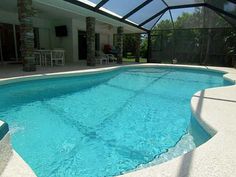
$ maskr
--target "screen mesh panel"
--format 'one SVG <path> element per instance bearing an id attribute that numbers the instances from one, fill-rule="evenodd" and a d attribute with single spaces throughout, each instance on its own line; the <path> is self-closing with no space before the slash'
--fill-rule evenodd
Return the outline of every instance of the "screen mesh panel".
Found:
<path id="1" fill-rule="evenodd" d="M 170 10 L 174 21 L 178 18 L 179 14 L 186 13 L 193 13 L 197 10 L 195 8 L 203 9 L 207 8 L 211 10 L 204 10 L 211 16 L 211 21 L 206 18 L 209 16 L 204 16 L 205 20 L 210 22 L 207 26 L 206 23 L 202 21 L 200 21 L 195 24 L 185 24 L 183 28 L 203 27 L 224 27 L 224 22 L 219 25 L 214 23 L 214 17 L 221 16 L 221 18 L 229 23 L 234 26 L 236 18 L 236 2 L 228 0 L 128 0 L 130 1 L 124 0 L 64 0 L 77 5 L 81 5 L 83 3 L 93 7 L 95 12 L 99 12 L 110 17 L 114 17 L 115 19 L 120 18 L 121 22 L 127 23 L 135 26 L 139 28 L 144 29 L 151 30 L 152 27 L 155 26 L 155 22 L 159 23 L 159 18 L 164 12 L 165 14 L 162 18 L 162 20 L 165 20 L 166 16 Z M 100 3 L 101 6 L 96 6 Z M 212 10 L 216 13 L 211 13 Z M 80 4 L 76 3 L 80 1 Z M 225 28 L 227 25 L 225 22 Z"/>

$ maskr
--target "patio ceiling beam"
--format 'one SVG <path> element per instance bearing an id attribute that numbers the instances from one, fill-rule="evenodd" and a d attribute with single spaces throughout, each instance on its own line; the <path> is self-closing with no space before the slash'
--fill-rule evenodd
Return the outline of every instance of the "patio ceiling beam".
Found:
<path id="1" fill-rule="evenodd" d="M 95 8 L 91 6 L 81 2 L 77 0 L 63 0 L 70 3 L 84 8 L 95 12 L 99 14 L 103 15 L 110 18 L 121 22 L 137 28 L 142 30 L 146 32 L 147 32 L 151 31 L 147 29 L 135 24 L 125 20 L 122 20 L 122 19 L 111 14 L 98 9 L 99 10 L 95 11 Z"/>
<path id="2" fill-rule="evenodd" d="M 141 9 L 145 6 L 152 2 L 154 0 L 146 0 L 145 2 L 141 4 L 131 11 L 125 15 L 123 16 L 122 20 L 125 20 L 126 19 Z"/>
<path id="3" fill-rule="evenodd" d="M 105 5 L 109 0 L 103 0 L 95 6 L 95 11 L 96 11 L 101 7 Z"/>

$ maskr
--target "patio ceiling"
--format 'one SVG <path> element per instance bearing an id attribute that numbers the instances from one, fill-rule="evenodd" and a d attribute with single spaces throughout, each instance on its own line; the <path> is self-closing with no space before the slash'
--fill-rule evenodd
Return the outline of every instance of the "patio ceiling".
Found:
<path id="1" fill-rule="evenodd" d="M 176 9 L 182 9 L 194 7 L 204 7 L 212 10 L 223 17 L 226 21 L 231 20 L 236 21 L 236 0 L 63 0 L 65 1 L 85 8 L 95 12 L 109 17 L 118 20 L 122 22 L 136 27 L 145 31 L 150 31 L 155 25 L 162 17 L 165 13 L 169 11 L 171 16 L 171 10 Z"/>

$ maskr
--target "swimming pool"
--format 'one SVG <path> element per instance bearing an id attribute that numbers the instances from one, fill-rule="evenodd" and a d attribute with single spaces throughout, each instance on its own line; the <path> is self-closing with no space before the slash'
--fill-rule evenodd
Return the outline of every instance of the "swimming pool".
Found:
<path id="1" fill-rule="evenodd" d="M 142 164 L 147 164 L 177 145 L 183 136 L 187 136 L 187 140 L 195 138 L 188 133 L 191 118 L 190 101 L 192 94 L 203 89 L 231 84 L 223 80 L 221 73 L 197 70 L 162 68 L 128 68 L 104 73 L 73 77 L 38 80 L 5 85 L 0 87 L 0 114 L 10 126 L 13 146 L 16 150 L 32 168 L 38 176 L 109 176 L 118 175 L 124 172 L 134 169 Z M 182 149 L 188 149 L 188 142 Z"/>

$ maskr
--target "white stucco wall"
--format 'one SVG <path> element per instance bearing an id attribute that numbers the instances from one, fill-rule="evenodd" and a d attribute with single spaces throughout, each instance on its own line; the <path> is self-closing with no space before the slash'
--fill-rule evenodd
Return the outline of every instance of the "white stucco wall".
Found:
<path id="1" fill-rule="evenodd" d="M 52 26 L 52 30 L 51 34 L 52 38 L 52 48 L 59 48 L 64 49 L 66 53 L 65 54 L 65 59 L 66 63 L 74 61 L 73 60 L 73 41 L 72 24 L 72 20 L 70 19 L 57 19 L 59 20 L 54 20 L 51 22 Z M 57 37 L 55 33 L 55 26 L 62 26 L 65 25 L 67 26 L 67 29 L 68 35 L 64 37 Z"/>
<path id="2" fill-rule="evenodd" d="M 0 10 L 0 23 L 8 23 L 15 24 L 19 24 L 18 18 L 17 14 L 11 13 L 6 11 Z"/>
<path id="3" fill-rule="evenodd" d="M 33 18 L 33 23 L 34 27 L 35 27 L 39 28 L 40 40 L 40 46 L 43 48 L 50 48 L 51 46 L 50 40 L 51 22 L 48 20 L 46 19 L 36 18 L 37 17 Z M 6 11 L 0 10 L 0 23 L 5 23 L 10 24 L 19 25 L 19 22 L 17 13 L 8 12 Z"/>
<path id="4" fill-rule="evenodd" d="M 72 30 L 73 36 L 72 40 L 73 46 L 73 61 L 78 61 L 79 52 L 78 49 L 79 42 L 78 39 L 78 31 L 86 31 L 86 18 L 81 16 L 75 19 L 72 19 Z M 105 44 L 109 44 L 112 45 L 113 43 L 113 36 L 114 32 L 116 29 L 110 25 L 96 21 L 95 32 L 100 34 L 100 50 L 102 51 Z"/>
<path id="5" fill-rule="evenodd" d="M 33 18 L 33 26 L 39 28 L 39 34 L 40 48 L 48 49 L 61 48 L 66 51 L 65 55 L 65 59 L 66 63 L 77 62 L 79 59 L 79 54 L 78 47 L 79 43 L 78 38 L 78 30 L 86 31 L 86 17 L 78 16 L 77 18 L 51 19 L 42 18 L 36 17 Z M 116 31 L 116 27 L 97 21 L 96 22 L 95 32 L 100 34 L 100 50 L 103 50 L 105 44 L 113 45 L 113 35 Z M 7 12 L 0 9 L 0 23 L 5 23 L 19 25 L 18 17 L 17 13 Z M 67 25 L 68 36 L 64 37 L 56 37 L 55 30 L 55 26 L 60 26 L 63 25 Z"/>
<path id="6" fill-rule="evenodd" d="M 66 61 L 70 61 L 73 57 L 72 52 L 73 52 L 72 45 L 72 24 L 70 19 L 58 20 L 50 20 L 50 19 L 34 17 L 33 20 L 33 26 L 39 28 L 39 34 L 40 48 L 49 49 L 58 48 L 62 48 L 66 50 Z M 0 23 L 5 23 L 10 24 L 19 25 L 18 17 L 17 13 L 8 12 L 1 10 L 0 11 Z M 67 25 L 68 35 L 69 36 L 61 38 L 55 36 L 55 26 L 59 26 L 60 25 Z"/>

